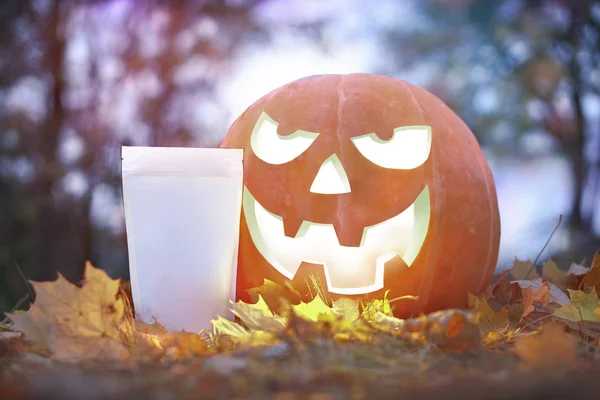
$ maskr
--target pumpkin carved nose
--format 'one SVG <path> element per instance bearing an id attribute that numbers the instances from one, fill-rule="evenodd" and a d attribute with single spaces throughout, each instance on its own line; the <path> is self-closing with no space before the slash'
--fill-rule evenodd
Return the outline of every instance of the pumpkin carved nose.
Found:
<path id="1" fill-rule="evenodd" d="M 338 194 L 351 192 L 351 190 L 348 177 L 337 155 L 335 153 L 325 160 L 321 166 L 310 188 L 310 192 L 322 194 Z"/>

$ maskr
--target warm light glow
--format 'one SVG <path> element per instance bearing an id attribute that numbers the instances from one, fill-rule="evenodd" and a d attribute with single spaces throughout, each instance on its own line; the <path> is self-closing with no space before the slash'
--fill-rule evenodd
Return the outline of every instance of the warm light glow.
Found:
<path id="1" fill-rule="evenodd" d="M 298 130 L 287 136 L 282 136 L 277 133 L 277 128 L 278 124 L 264 112 L 260 116 L 253 130 L 251 138 L 251 146 L 255 155 L 267 163 L 277 165 L 289 162 L 297 157 L 307 150 L 317 137 L 319 133 Z"/>
<path id="2" fill-rule="evenodd" d="M 244 213 L 251 237 L 257 249 L 268 262 L 288 279 L 292 279 L 303 261 L 311 263 L 324 265 L 328 292 L 348 295 L 369 293 L 383 288 L 384 264 L 395 256 L 399 254 L 410 268 L 422 246 L 426 237 L 430 218 L 430 201 L 429 190 L 426 186 L 413 204 L 400 214 L 378 224 L 364 228 L 360 247 L 340 246 L 335 230 L 331 224 L 320 224 L 304 220 L 295 238 L 285 236 L 283 221 L 281 217 L 266 210 L 253 196 L 247 188 L 244 189 Z"/>
<path id="3" fill-rule="evenodd" d="M 387 141 L 382 140 L 374 133 L 358 136 L 351 139 L 354 144 L 361 154 L 370 161 L 384 168 L 397 169 L 413 169 L 423 164 L 429 156 L 431 145 L 431 126 L 407 126 L 394 129 L 394 133 L 391 139 Z"/>
<path id="4" fill-rule="evenodd" d="M 335 153 L 327 159 L 325 161 L 321 166 L 310 188 L 310 192 L 324 194 L 335 194 L 348 193 L 351 191 L 348 177 L 337 155 Z"/>

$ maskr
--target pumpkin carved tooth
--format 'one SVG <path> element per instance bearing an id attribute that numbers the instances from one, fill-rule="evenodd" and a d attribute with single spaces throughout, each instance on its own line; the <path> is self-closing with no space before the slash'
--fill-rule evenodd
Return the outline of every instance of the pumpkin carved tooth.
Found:
<path id="1" fill-rule="evenodd" d="M 283 220 L 284 232 L 285 236 L 292 238 L 297 237 L 300 233 L 302 226 L 303 221 L 298 215 L 287 218 L 284 222 Z"/>
<path id="2" fill-rule="evenodd" d="M 331 293 L 344 294 L 358 294 L 371 292 L 382 288 L 385 264 L 395 256 L 400 255 L 409 267 L 421 248 L 426 236 L 417 232 L 426 232 L 429 221 L 429 189 L 426 187 L 411 206 L 399 214 L 378 224 L 363 228 L 359 246 L 341 246 L 333 225 L 303 221 L 295 237 L 285 236 L 283 218 L 267 210 L 258 202 L 246 187 L 244 191 L 244 213 L 251 237 L 258 251 L 272 266 L 288 279 L 292 280 L 303 262 L 323 265 L 325 273 L 327 288 Z"/>

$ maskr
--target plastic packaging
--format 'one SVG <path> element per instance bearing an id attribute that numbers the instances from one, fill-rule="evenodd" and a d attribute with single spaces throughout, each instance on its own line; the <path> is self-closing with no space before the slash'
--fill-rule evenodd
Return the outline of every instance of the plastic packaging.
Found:
<path id="1" fill-rule="evenodd" d="M 243 149 L 201 148 L 126 147 L 122 149 L 122 178 L 132 295 L 137 318 L 149 323 L 157 321 L 170 331 L 183 330 L 193 332 L 211 328 L 210 320 L 218 315 L 232 319 L 229 300 L 235 299 L 235 291 L 243 179 Z"/>

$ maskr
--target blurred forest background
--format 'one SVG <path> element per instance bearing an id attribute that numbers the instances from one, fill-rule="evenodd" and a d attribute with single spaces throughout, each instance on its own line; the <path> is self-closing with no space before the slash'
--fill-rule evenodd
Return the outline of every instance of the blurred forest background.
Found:
<path id="1" fill-rule="evenodd" d="M 438 95 L 465 120 L 480 140 L 491 165 L 497 185 L 502 219 L 500 270 L 517 258 L 534 259 L 562 214 L 566 216 L 546 252 L 568 263 L 591 257 L 599 244 L 598 186 L 600 174 L 600 2 L 588 0 L 200 0 L 149 1 L 0 0 L 0 312 L 11 309 L 28 291 L 19 271 L 32 280 L 54 279 L 58 270 L 73 282 L 80 279 L 86 258 L 115 276 L 129 277 L 120 180 L 120 146 L 125 145 L 179 146 L 217 146 L 232 121 L 252 102 L 275 87 L 302 76 L 320 73 L 372 72 L 397 77 L 426 88 Z"/>

